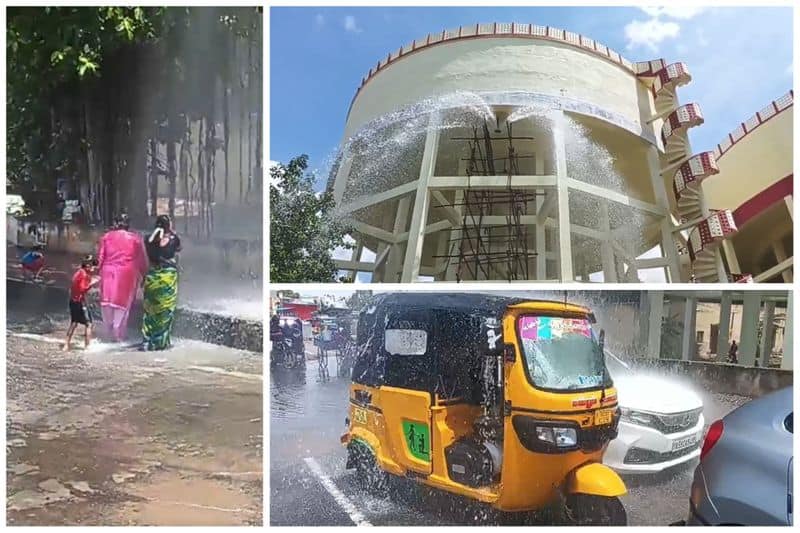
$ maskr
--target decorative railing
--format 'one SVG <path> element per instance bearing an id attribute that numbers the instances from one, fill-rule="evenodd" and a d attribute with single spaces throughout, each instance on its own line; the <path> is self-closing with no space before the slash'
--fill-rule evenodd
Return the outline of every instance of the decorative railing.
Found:
<path id="1" fill-rule="evenodd" d="M 681 165 L 673 177 L 673 188 L 676 199 L 680 201 L 683 192 L 688 189 L 696 189 L 705 178 L 718 173 L 719 169 L 713 152 L 708 151 L 697 154 Z"/>
<path id="2" fill-rule="evenodd" d="M 516 23 L 488 23 L 471 25 L 429 34 L 424 38 L 418 39 L 390 53 L 376 64 L 361 81 L 356 97 L 361 90 L 376 74 L 395 62 L 417 51 L 448 42 L 480 38 L 502 37 L 521 38 L 556 41 L 590 52 L 625 69 L 635 75 L 647 72 L 650 68 L 655 67 L 659 70 L 665 67 L 663 60 L 659 60 L 641 63 L 633 63 L 601 43 L 576 33 L 553 27 Z"/>
<path id="3" fill-rule="evenodd" d="M 700 108 L 698 104 L 694 103 L 689 103 L 678 108 L 669 115 L 664 122 L 662 129 L 662 140 L 666 146 L 669 138 L 677 132 L 702 124 L 704 120 Z"/>
<path id="4" fill-rule="evenodd" d="M 719 241 L 731 235 L 735 234 L 738 230 L 733 215 L 730 210 L 720 210 L 714 212 L 708 217 L 696 225 L 689 235 L 689 251 L 690 259 L 694 262 L 701 258 L 705 254 L 713 251 Z"/>
<path id="5" fill-rule="evenodd" d="M 652 89 L 654 98 L 658 98 L 659 94 L 666 90 L 674 91 L 678 87 L 688 84 L 692 78 L 685 64 L 681 62 L 671 64 L 655 73 Z"/>
<path id="6" fill-rule="evenodd" d="M 760 126 L 774 117 L 793 106 L 793 89 L 787 93 L 775 100 L 744 122 L 726 137 L 722 142 L 718 144 L 714 151 L 717 161 L 724 155 L 737 143 Z"/>

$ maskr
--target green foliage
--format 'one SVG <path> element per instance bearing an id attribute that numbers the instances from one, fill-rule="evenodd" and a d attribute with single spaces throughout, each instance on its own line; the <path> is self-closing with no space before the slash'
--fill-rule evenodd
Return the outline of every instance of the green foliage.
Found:
<path id="1" fill-rule="evenodd" d="M 360 311 L 362 308 L 371 303 L 374 297 L 372 291 L 359 290 L 354 292 L 347 300 L 347 305 L 351 310 L 356 311 Z"/>
<path id="2" fill-rule="evenodd" d="M 224 45 L 230 46 L 231 36 L 260 41 L 261 8 L 119 7 L 9 7 L 7 13 L 7 180 L 10 187 L 22 193 L 32 190 L 52 190 L 58 174 L 78 174 L 76 167 L 89 148 L 97 148 L 97 139 L 82 138 L 80 113 L 83 108 L 91 109 L 107 130 L 96 132 L 95 136 L 107 141 L 122 133 L 127 135 L 137 118 L 149 124 L 162 119 L 170 100 L 167 88 L 181 96 L 184 85 L 216 87 L 210 74 L 221 70 L 212 60 L 222 61 L 223 54 L 209 54 L 207 50 Z M 132 117 L 131 112 L 140 107 L 138 93 L 162 105 L 148 117 Z M 196 96 L 194 101 L 184 103 L 193 117 L 206 113 L 208 99 Z M 165 59 L 158 64 L 168 66 L 147 75 L 165 82 L 142 86 L 142 72 L 152 68 L 158 57 Z M 150 62 L 142 67 L 127 52 L 148 49 L 156 52 L 149 54 Z M 118 98 L 108 98 L 110 87 L 121 87 L 134 96 L 126 102 Z M 207 14 L 216 24 L 201 24 L 203 33 L 199 36 L 189 21 L 203 19 Z M 181 53 L 192 56 L 190 65 L 178 58 Z M 119 108 L 104 109 L 103 102 L 117 103 Z M 101 84 L 112 76 L 113 83 Z"/>
<path id="3" fill-rule="evenodd" d="M 155 39 L 167 8 L 93 7 L 10 7 L 7 11 L 7 164 L 8 179 L 13 185 L 29 181 L 33 170 L 40 166 L 44 172 L 58 165 L 47 165 L 46 156 L 54 141 L 49 134 L 53 101 L 64 97 L 65 88 L 101 74 L 103 58 L 126 45 Z"/>
<path id="4" fill-rule="evenodd" d="M 316 194 L 313 189 L 314 178 L 306 173 L 309 157 L 302 155 L 291 160 L 287 165 L 279 164 L 270 169 L 270 280 L 275 283 L 298 282 L 331 282 L 336 280 L 337 269 L 330 252 L 336 247 L 351 248 L 344 240 L 349 228 L 332 217 L 334 202 L 332 194 L 328 192 Z"/>

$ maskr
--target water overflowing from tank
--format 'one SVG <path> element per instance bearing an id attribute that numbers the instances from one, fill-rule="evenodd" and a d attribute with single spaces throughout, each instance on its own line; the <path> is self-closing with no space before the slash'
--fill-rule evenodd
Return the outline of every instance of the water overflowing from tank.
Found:
<path id="1" fill-rule="evenodd" d="M 476 126 L 478 138 L 482 143 L 484 123 L 490 130 L 502 129 L 502 134 L 494 133 L 493 137 L 507 135 L 502 121 L 498 126 L 495 108 L 499 102 L 514 101 L 514 108 L 505 121 L 515 132 L 533 125 L 546 143 L 555 134 L 561 135 L 565 141 L 567 174 L 572 179 L 623 194 L 629 194 L 629 186 L 617 167 L 617 161 L 605 146 L 593 140 L 591 130 L 577 119 L 564 113 L 565 105 L 557 98 L 544 98 L 536 93 L 482 94 L 471 92 L 457 92 L 429 98 L 386 114 L 370 121 L 342 144 L 341 149 L 326 160 L 331 181 L 344 153 L 351 159 L 352 164 L 341 204 L 346 205 L 418 179 L 426 135 L 430 128 L 439 131 L 441 144 L 449 141 L 448 134 L 471 137 Z M 615 202 L 607 202 L 609 227 L 619 245 L 617 252 L 632 258 L 645 251 L 643 231 L 648 221 L 641 210 Z M 570 194 L 570 215 L 572 223 L 598 231 L 604 228 L 602 216 L 604 201 L 599 197 L 573 189 Z M 600 257 L 602 242 L 573 234 L 573 253 Z M 437 171 L 442 175 L 458 175 L 457 163 L 437 161 Z M 465 143 L 457 148 L 459 160 L 466 158 L 469 154 Z M 556 154 L 550 153 L 548 159 L 554 162 Z M 335 212 L 334 219 L 346 216 Z"/>

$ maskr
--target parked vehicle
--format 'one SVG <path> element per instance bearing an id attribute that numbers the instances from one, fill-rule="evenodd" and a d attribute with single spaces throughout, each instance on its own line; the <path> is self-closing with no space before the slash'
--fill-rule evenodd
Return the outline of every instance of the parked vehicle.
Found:
<path id="1" fill-rule="evenodd" d="M 618 472 L 631 473 L 655 473 L 690 461 L 699 457 L 705 421 L 703 415 L 703 404 L 701 398 L 691 389 L 666 377 L 648 376 L 634 373 L 625 362 L 610 352 L 606 350 L 606 363 L 616 386 L 621 414 L 617 438 L 610 443 L 603 458 L 603 462 Z"/>
<path id="2" fill-rule="evenodd" d="M 793 421 L 792 386 L 751 401 L 711 424 L 702 447 L 700 464 L 696 468 L 690 495 L 690 514 L 687 525 L 734 525 L 791 526 L 793 522 L 792 468 L 793 464 Z"/>
<path id="3" fill-rule="evenodd" d="M 595 337 L 592 327 L 594 316 L 587 308 L 563 302 L 539 301 L 477 294 L 398 293 L 379 295 L 359 316 L 356 358 L 349 395 L 350 407 L 347 430 L 341 439 L 348 451 L 347 468 L 354 468 L 367 486 L 384 487 L 390 473 L 510 512 L 558 509 L 565 522 L 580 525 L 625 525 L 627 515 L 618 497 L 626 493 L 625 485 L 615 472 L 601 463 L 604 449 L 616 435 L 619 418 L 616 388 L 606 369 L 603 353 L 604 332 Z"/>

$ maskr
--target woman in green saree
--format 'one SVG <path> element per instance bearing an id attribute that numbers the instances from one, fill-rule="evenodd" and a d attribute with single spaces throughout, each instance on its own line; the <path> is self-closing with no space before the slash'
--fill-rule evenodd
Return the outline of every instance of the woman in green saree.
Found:
<path id="1" fill-rule="evenodd" d="M 177 301 L 178 275 L 177 254 L 181 249 L 180 239 L 173 230 L 170 218 L 166 215 L 159 215 L 156 220 L 155 229 L 147 239 L 146 246 L 150 264 L 149 270 L 144 280 L 144 316 L 142 328 L 143 340 L 143 349 L 148 351 L 168 349 L 171 344 L 171 333 Z"/>

